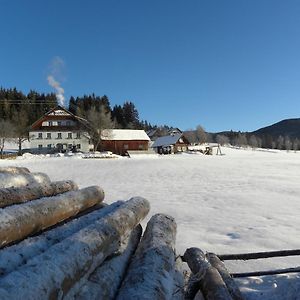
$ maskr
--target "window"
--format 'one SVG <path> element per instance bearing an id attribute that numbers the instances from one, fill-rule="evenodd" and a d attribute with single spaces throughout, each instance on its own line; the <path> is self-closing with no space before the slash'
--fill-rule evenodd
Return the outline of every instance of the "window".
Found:
<path id="1" fill-rule="evenodd" d="M 38 139 L 42 139 L 43 138 L 42 133 L 38 133 Z"/>
<path id="2" fill-rule="evenodd" d="M 61 120 L 60 122 L 59 120 L 57 123 L 58 126 L 61 126 L 62 124 Z"/>
<path id="3" fill-rule="evenodd" d="M 139 150 L 143 150 L 144 149 L 143 144 L 139 144 L 139 148 L 138 146 Z"/>
<path id="4" fill-rule="evenodd" d="M 66 138 L 71 139 L 72 139 L 72 133 L 68 133 L 68 137 Z"/>
<path id="5" fill-rule="evenodd" d="M 81 144 L 77 144 L 76 147 L 77 149 L 81 149 Z"/>
<path id="6" fill-rule="evenodd" d="M 72 144 L 68 144 L 68 149 L 72 149 L 73 145 Z"/>
<path id="7" fill-rule="evenodd" d="M 57 135 L 57 139 L 62 139 L 62 133 L 58 133 Z"/>
<path id="8" fill-rule="evenodd" d="M 80 133 L 81 132 L 77 132 L 76 135 L 76 139 L 80 139 L 81 138 Z"/>
<path id="9" fill-rule="evenodd" d="M 70 126 L 71 124 L 71 122 L 70 121 L 66 121 L 66 126 Z"/>
<path id="10" fill-rule="evenodd" d="M 48 124 L 48 126 L 53 126 L 53 122 L 51 121 L 49 121 Z"/>
<path id="11" fill-rule="evenodd" d="M 47 139 L 51 139 L 51 133 L 47 133 Z"/>
<path id="12" fill-rule="evenodd" d="M 43 147 L 43 145 L 39 144 L 38 147 L 40 149 L 44 148 Z"/>
<path id="13" fill-rule="evenodd" d="M 127 149 L 129 148 L 128 144 L 124 144 L 124 149 L 128 150 Z"/>
<path id="14" fill-rule="evenodd" d="M 48 149 L 51 149 L 52 147 L 51 143 L 50 145 L 49 143 L 47 146 Z"/>

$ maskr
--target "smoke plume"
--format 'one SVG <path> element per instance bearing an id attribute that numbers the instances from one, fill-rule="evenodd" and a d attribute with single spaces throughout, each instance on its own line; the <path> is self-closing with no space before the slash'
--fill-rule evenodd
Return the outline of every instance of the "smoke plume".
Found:
<path id="1" fill-rule="evenodd" d="M 64 94 L 64 90 L 61 86 L 60 82 L 57 79 L 58 77 L 60 81 L 64 80 L 63 72 L 64 73 L 65 64 L 62 58 L 61 58 L 57 56 L 53 58 L 49 67 L 49 73 L 50 73 L 47 77 L 48 84 L 55 89 L 56 93 L 56 96 L 59 103 L 59 105 L 64 106 L 64 101 L 65 99 Z"/>
<path id="2" fill-rule="evenodd" d="M 56 96 L 58 100 L 60 105 L 63 106 L 64 106 L 64 89 L 61 87 L 59 82 L 55 80 L 55 78 L 51 75 L 50 74 L 47 78 L 49 85 L 55 89 L 56 91 Z"/>

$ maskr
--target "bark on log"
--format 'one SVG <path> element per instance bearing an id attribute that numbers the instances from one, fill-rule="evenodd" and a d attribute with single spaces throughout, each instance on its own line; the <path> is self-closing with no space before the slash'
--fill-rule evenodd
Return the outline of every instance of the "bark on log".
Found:
<path id="1" fill-rule="evenodd" d="M 49 197 L 64 193 L 70 191 L 74 190 L 78 190 L 77 184 L 72 181 L 59 181 L 55 182 L 52 182 L 48 184 L 40 184 L 42 185 L 35 184 L 17 188 L 13 187 L 9 188 L 4 188 L 0 189 L 0 208 L 15 204 L 23 203 L 32 200 L 38 199 L 44 197 Z"/>
<path id="2" fill-rule="evenodd" d="M 103 201 L 104 193 L 100 187 L 95 186 L 76 191 L 68 192 L 57 196 L 45 198 L 15 206 L 11 206 L 0 210 L 0 247 L 15 241 L 21 240 L 30 235 L 40 231 L 77 214 L 77 213 L 97 204 Z"/>
<path id="3" fill-rule="evenodd" d="M 192 271 L 199 279 L 199 287 L 203 294 L 206 300 L 232 300 L 232 298 L 227 288 L 227 287 L 218 271 L 213 267 L 210 264 L 205 258 L 204 253 L 200 249 L 196 248 L 190 248 L 186 250 L 184 255 L 184 259 L 188 264 Z"/>
<path id="4" fill-rule="evenodd" d="M 205 300 L 205 299 L 202 292 L 199 290 L 196 294 L 193 300 Z"/>
<path id="5" fill-rule="evenodd" d="M 199 290 L 200 286 L 201 274 L 199 273 L 195 274 L 191 274 L 191 275 L 187 283 L 187 284 L 185 291 L 184 298 L 186 300 L 191 300 L 195 299 L 195 298 L 198 293 L 198 292 L 203 293 Z"/>
<path id="6" fill-rule="evenodd" d="M 113 212 L 125 202 L 122 201 L 117 201 L 110 205 L 105 206 L 94 211 L 86 215 L 81 216 L 72 220 L 62 225 L 44 232 L 36 236 L 30 237 L 14 245 L 0 249 L 0 276 L 4 276 L 21 266 L 34 257 L 39 255 L 44 252 L 52 246 L 62 241 L 87 226 L 102 218 L 108 214 Z"/>
<path id="7" fill-rule="evenodd" d="M 172 299 L 173 287 L 173 280 L 175 265 L 175 246 L 176 224 L 173 218 L 162 214 L 157 214 L 152 217 L 148 224 L 144 235 L 133 258 L 128 270 L 127 274 L 119 291 L 117 298 L 118 299 Z"/>
<path id="8" fill-rule="evenodd" d="M 82 284 L 97 267 L 110 255 L 118 249 L 122 236 L 128 235 L 132 230 L 146 216 L 149 211 L 149 205 L 148 201 L 142 198 L 133 198 L 122 205 L 112 213 L 92 224 L 52 247 L 44 253 L 32 259 L 24 266 L 9 274 L 0 280 L 0 299 L 29 299 L 33 300 L 46 299 L 63 299 L 68 293 L 70 289 L 76 285 L 80 288 Z"/>
<path id="9" fill-rule="evenodd" d="M 223 262 L 213 253 L 209 253 L 206 255 L 211 265 L 218 270 L 218 271 L 226 285 L 230 294 L 234 300 L 243 300 L 242 294 L 241 293 L 233 278 L 230 275 Z"/>
<path id="10" fill-rule="evenodd" d="M 49 184 L 50 182 L 49 176 L 43 173 L 17 173 L 15 174 L 2 172 L 4 173 L 0 173 L 0 188 L 20 187 L 28 185 L 37 184 Z"/>
<path id="11" fill-rule="evenodd" d="M 187 272 L 183 266 L 183 262 L 180 256 L 177 256 L 175 262 L 175 266 L 174 281 L 173 296 L 173 300 L 180 299 L 180 300 L 184 299 L 186 283 L 187 283 L 188 279 L 186 279 L 190 276 L 190 272 L 188 275 Z"/>
<path id="12" fill-rule="evenodd" d="M 89 278 L 87 282 L 81 287 L 80 292 L 72 299 L 80 300 L 90 299 L 89 300 L 96 299 L 100 300 L 107 299 L 114 299 L 121 284 L 123 279 L 131 257 L 135 251 L 139 242 L 142 232 L 142 228 L 139 224 L 132 232 L 130 236 L 123 247 L 118 254 L 107 260 L 92 273 Z"/>
<path id="13" fill-rule="evenodd" d="M 0 167 L 0 173 L 18 174 L 30 173 L 29 169 L 28 169 L 24 167 Z"/>

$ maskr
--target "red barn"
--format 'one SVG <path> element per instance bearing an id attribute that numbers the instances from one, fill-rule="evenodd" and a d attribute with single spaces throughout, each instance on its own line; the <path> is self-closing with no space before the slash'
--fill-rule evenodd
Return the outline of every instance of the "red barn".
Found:
<path id="1" fill-rule="evenodd" d="M 123 155 L 129 150 L 134 150 L 147 151 L 150 139 L 144 130 L 140 130 L 118 129 L 106 129 L 102 131 L 101 138 L 101 148 L 107 151 L 110 151 L 116 154 Z"/>

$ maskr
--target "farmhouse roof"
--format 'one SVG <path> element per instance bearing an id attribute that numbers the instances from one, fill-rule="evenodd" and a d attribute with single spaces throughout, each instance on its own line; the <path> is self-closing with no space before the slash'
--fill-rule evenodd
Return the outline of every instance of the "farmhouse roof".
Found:
<path id="1" fill-rule="evenodd" d="M 181 133 L 177 133 L 179 134 L 170 135 L 157 138 L 156 140 L 151 147 L 153 148 L 157 147 L 173 145 L 181 138 L 182 134 Z"/>
<path id="2" fill-rule="evenodd" d="M 104 140 L 127 140 L 125 141 L 134 140 L 138 140 L 151 141 L 144 130 L 140 130 L 120 129 L 106 129 L 102 131 L 101 138 Z"/>
<path id="3" fill-rule="evenodd" d="M 70 117 L 78 121 L 78 122 L 86 127 L 88 127 L 88 121 L 85 119 L 75 115 L 63 107 L 59 105 L 51 109 L 42 116 L 29 127 L 32 129 L 33 129 L 39 125 L 43 121 L 47 118 L 51 119 L 53 117 Z"/>

